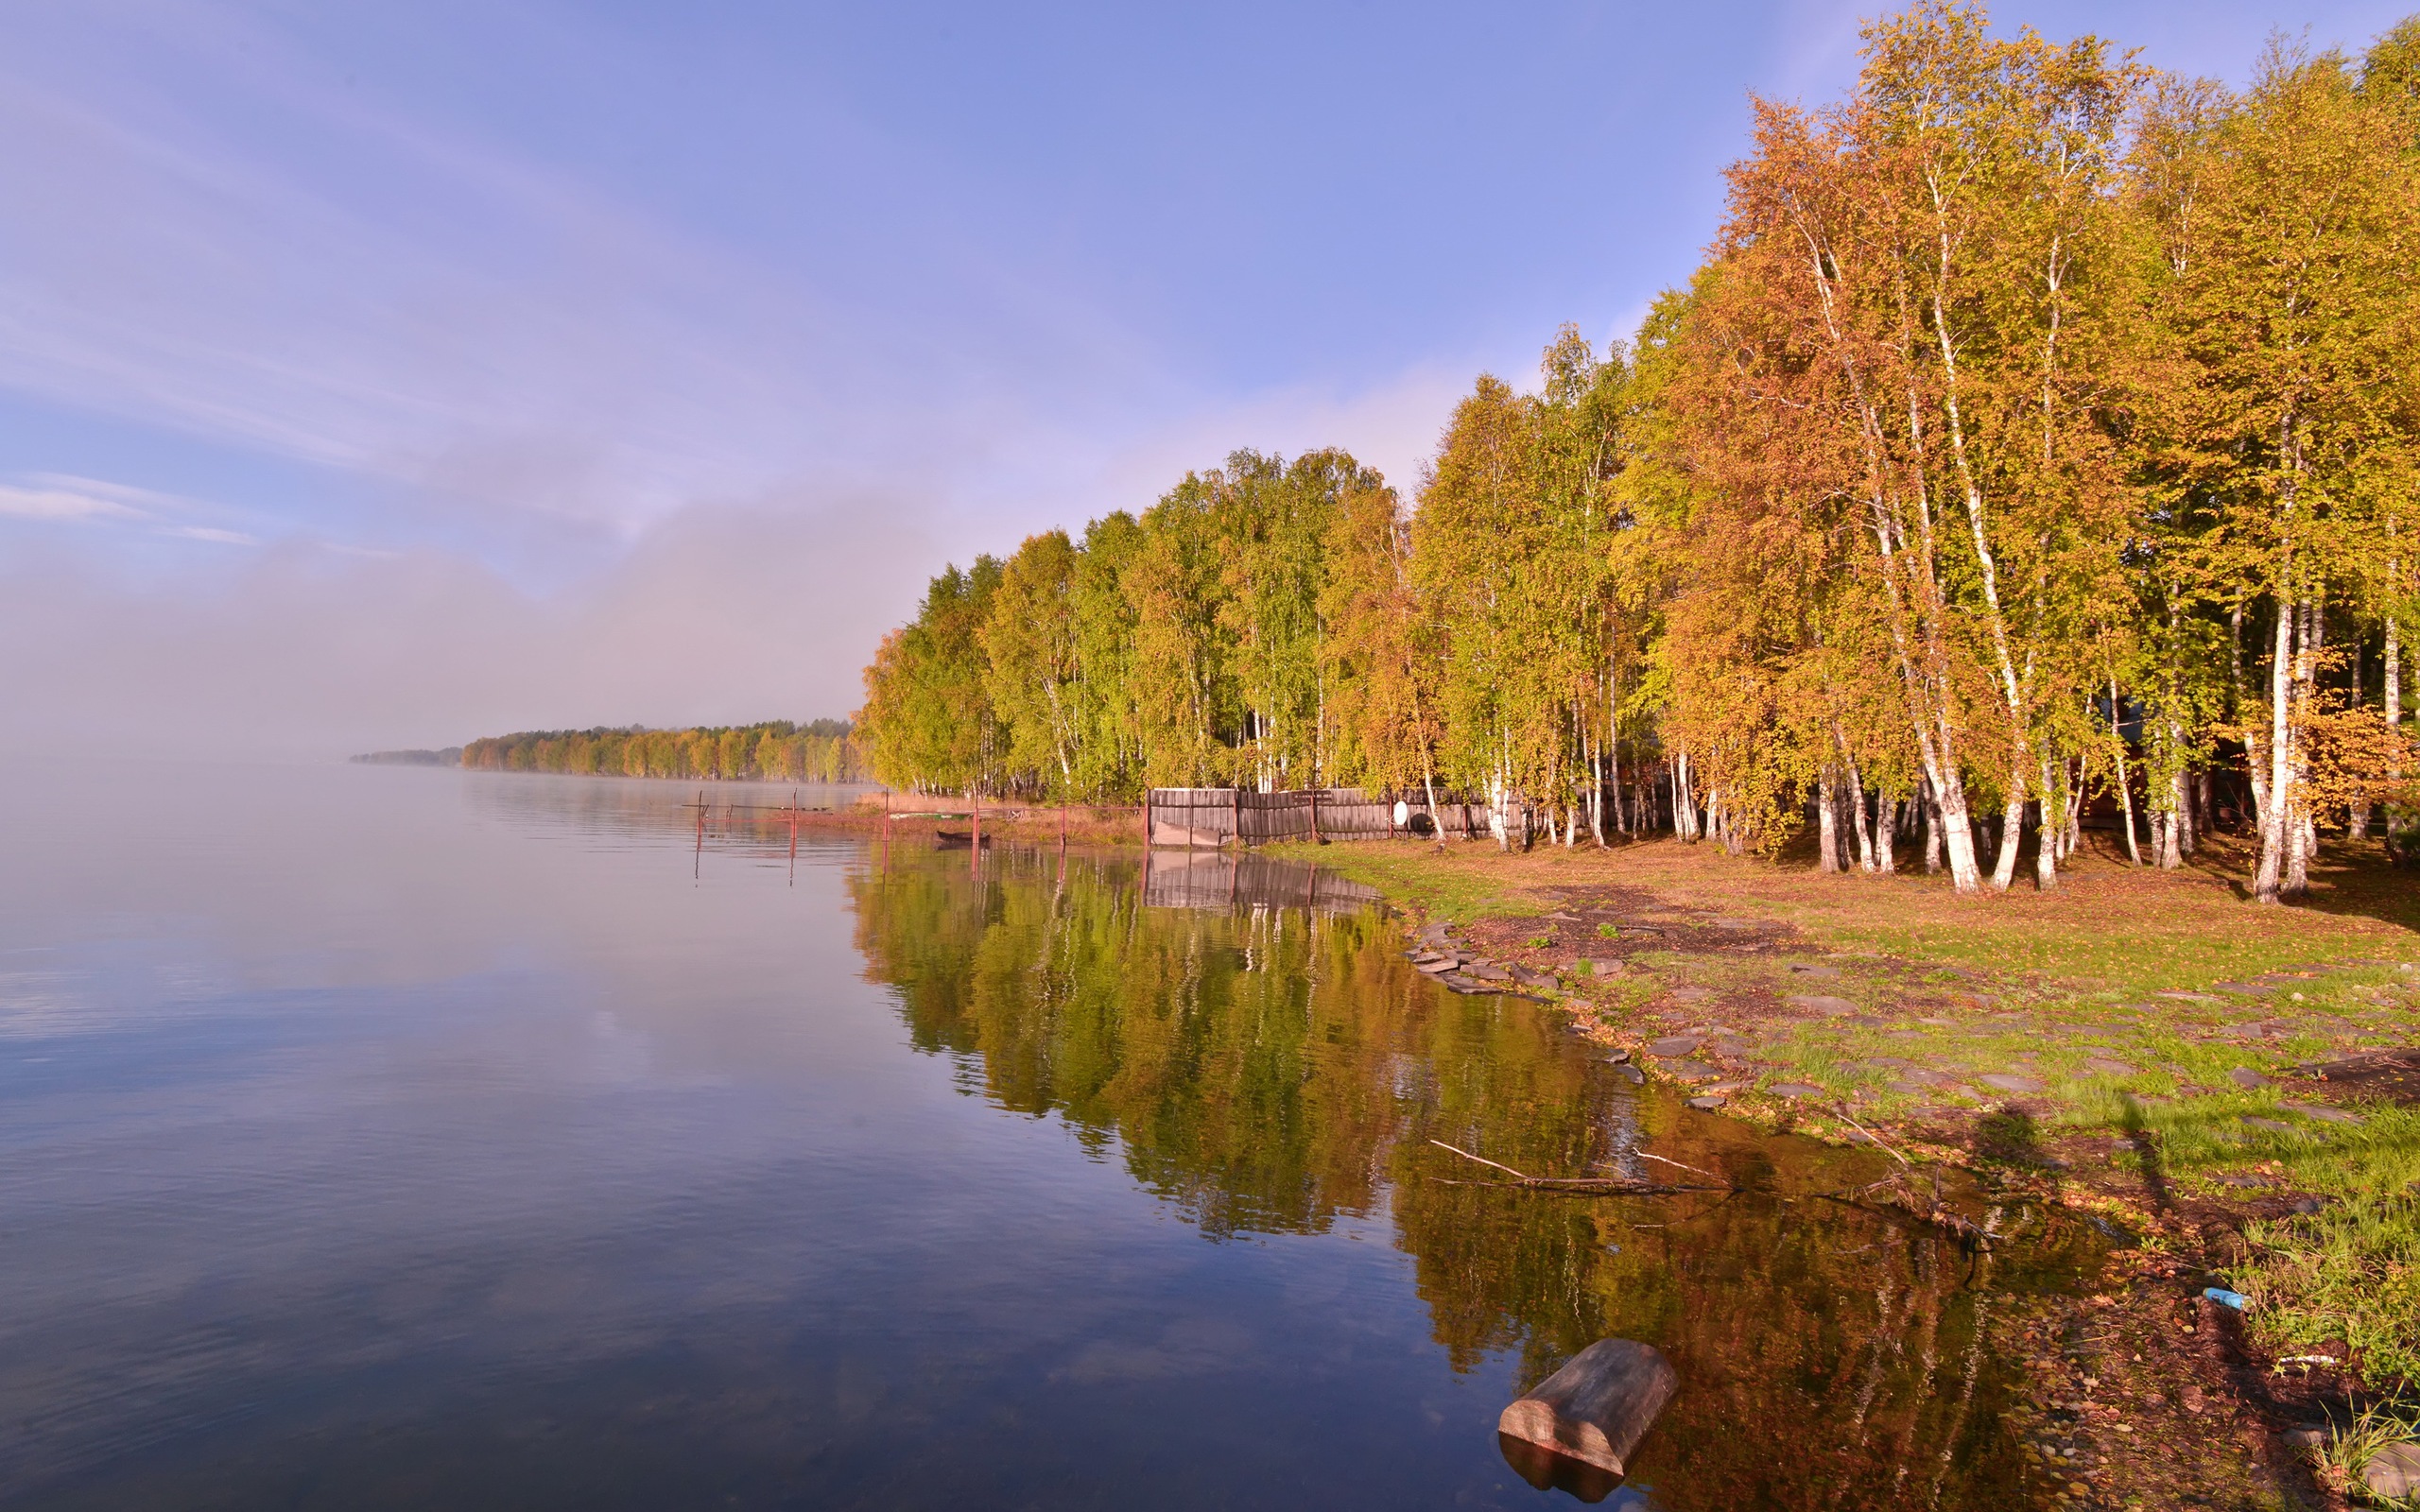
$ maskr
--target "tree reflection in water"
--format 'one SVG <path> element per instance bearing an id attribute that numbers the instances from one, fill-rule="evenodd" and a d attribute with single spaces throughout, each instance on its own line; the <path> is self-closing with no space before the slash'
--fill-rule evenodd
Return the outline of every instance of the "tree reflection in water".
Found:
<path id="1" fill-rule="evenodd" d="M 1005 1108 L 1060 1118 L 1091 1151 L 1118 1161 L 1214 1241 L 1250 1233 L 1322 1233 L 1339 1215 L 1390 1212 L 1439 1343 L 1461 1371 L 1499 1350 L 1518 1354 L 1520 1380 L 1533 1383 L 1594 1339 L 1613 1334 L 1656 1344 L 1678 1367 L 1684 1387 L 1640 1452 L 1633 1474 L 1668 1508 L 1998 1506 L 2024 1503 L 2018 1446 L 1998 1423 L 2015 1380 L 1991 1343 L 1995 1320 L 2034 1292 L 2083 1285 L 2100 1254 L 2091 1233 L 2036 1211 L 2001 1215 L 2022 1239 L 1980 1259 L 1896 1220 L 1831 1199 L 1883 1175 L 1884 1156 L 1754 1131 L 1615 1077 L 1551 1009 L 1518 998 L 1454 996 L 1409 969 L 1395 922 L 1338 890 L 1316 910 L 1255 901 L 1255 892 L 1301 901 L 1306 879 L 1257 863 L 1206 907 L 1147 907 L 1135 860 L 1004 849 L 980 864 L 906 849 L 855 877 L 858 942 L 873 977 L 896 988 L 914 1046 L 956 1058 L 968 1086 Z M 1742 1194 L 1581 1199 L 1498 1188 L 1432 1139 L 1541 1175 L 1637 1169 L 1635 1150 L 1722 1173 Z"/>

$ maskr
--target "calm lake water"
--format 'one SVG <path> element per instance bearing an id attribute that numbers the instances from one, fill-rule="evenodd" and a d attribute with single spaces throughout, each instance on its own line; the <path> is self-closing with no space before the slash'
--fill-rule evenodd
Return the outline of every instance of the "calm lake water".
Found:
<path id="1" fill-rule="evenodd" d="M 1569 1499 L 1514 1475 L 1494 1434 L 1504 1402 L 1593 1339 L 1618 1333 L 1666 1349 L 1684 1383 L 1612 1504 L 1704 1509 L 2017 1505 L 2018 1452 L 1996 1422 L 2007 1383 L 1981 1339 L 2013 1293 L 2074 1284 L 2089 1237 L 2042 1227 L 1980 1266 L 1923 1232 L 1822 1198 L 1879 1176 L 1881 1157 L 1757 1136 L 1628 1086 L 1535 1004 L 1449 995 L 1409 970 L 1398 926 L 1328 880 L 1276 870 L 1143 880 L 1138 856 L 835 843 L 718 818 L 700 847 L 686 785 L 371 767 L 17 769 L 0 800 L 0 1503 L 34 1508 L 1540 1507 Z M 1488 1188 L 1432 1138 L 1541 1174 L 1638 1170 L 1641 1149 L 1755 1184 L 1757 1195 L 1576 1200 Z M 724 786 L 716 804 L 781 802 L 788 792 Z"/>

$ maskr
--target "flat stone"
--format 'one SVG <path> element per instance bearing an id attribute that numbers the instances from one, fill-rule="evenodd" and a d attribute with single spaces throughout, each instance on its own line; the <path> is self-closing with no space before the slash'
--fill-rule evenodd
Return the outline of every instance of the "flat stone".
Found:
<path id="1" fill-rule="evenodd" d="M 1871 1015 L 1859 1014 L 1851 1016 L 1847 1022 L 1859 1027 L 1879 1028 L 1886 1026 L 1890 1021 Z"/>
<path id="2" fill-rule="evenodd" d="M 1478 980 L 1494 981 L 1511 980 L 1511 972 L 1505 968 L 1484 960 L 1474 960 L 1465 963 L 1462 970 L 1464 975 Z"/>
<path id="3" fill-rule="evenodd" d="M 1510 970 L 1513 979 L 1523 985 L 1535 988 L 1555 988 L 1560 980 L 1552 973 L 1541 971 L 1516 965 Z"/>
<path id="4" fill-rule="evenodd" d="M 1425 973 L 1435 974 L 1450 971 L 1456 969 L 1458 962 L 1454 957 L 1444 956 L 1430 960 L 1415 962 L 1415 969 Z"/>
<path id="5" fill-rule="evenodd" d="M 2108 1058 L 2093 1057 L 2086 1060 L 2086 1069 L 2098 1074 L 2114 1076 L 2128 1077 L 2141 1074 L 2137 1068 L 2124 1061 Z"/>
<path id="6" fill-rule="evenodd" d="M 2388 1446 L 2372 1455 L 2362 1472 L 2364 1484 L 2373 1495 L 2389 1500 L 2410 1497 L 2420 1490 L 2420 1444 L 2402 1443 Z"/>
<path id="7" fill-rule="evenodd" d="M 1594 974 L 1600 976 L 1620 974 L 1625 969 L 1624 963 L 1617 959 L 1604 958 L 1591 958 L 1584 963 Z"/>
<path id="8" fill-rule="evenodd" d="M 1833 1016 L 1847 1016 L 1859 1012 L 1858 1004 L 1835 996 L 1812 994 L 1792 994 L 1784 999 L 1787 1004 L 1801 1010 Z"/>
<path id="9" fill-rule="evenodd" d="M 1795 1099 L 1821 1095 L 1824 1089 L 1811 1084 L 1792 1082 L 1782 1082 L 1769 1086 L 1763 1090 L 1775 1095 Z"/>
<path id="10" fill-rule="evenodd" d="M 1697 1050 L 1702 1042 L 1699 1039 L 1689 1036 L 1673 1036 L 1657 1040 L 1650 1043 L 1646 1048 L 1651 1055 L 1668 1057 L 1685 1056 Z"/>
<path id="11" fill-rule="evenodd" d="M 2205 993 L 2181 990 L 2166 990 L 2153 994 L 2161 998 L 2175 1001 L 2197 1003 L 2214 1003 L 2221 1000 Z"/>
<path id="12" fill-rule="evenodd" d="M 1727 1103 L 1726 1097 L 1709 1092 L 1685 1099 L 1685 1106 L 1696 1110 L 1711 1112 L 1721 1109 Z"/>
<path id="13" fill-rule="evenodd" d="M 2248 1090 L 2257 1089 L 2273 1085 L 2272 1079 L 2250 1068 L 2238 1066 L 2229 1071 L 2228 1078 L 2239 1087 Z"/>
<path id="14" fill-rule="evenodd" d="M 1943 1018 L 1931 1017 L 1918 1018 L 1915 1022 L 1928 1026 L 1940 1028 L 1957 1028 L 1956 1021 Z"/>
<path id="15" fill-rule="evenodd" d="M 2264 996 L 2273 990 L 2270 986 L 2247 982 L 2224 982 L 2211 985 L 2213 991 L 2238 996 Z"/>
<path id="16" fill-rule="evenodd" d="M 2330 1106 L 2297 1103 L 2286 1103 L 2281 1106 L 2290 1110 L 2324 1122 L 2357 1125 L 2365 1122 L 2361 1116 L 2345 1109 Z"/>
<path id="17" fill-rule="evenodd" d="M 1995 1074 L 1982 1075 L 1977 1078 L 1985 1085 L 1998 1091 L 2013 1093 L 2026 1093 L 2041 1091 L 2043 1084 L 2034 1078 L 2013 1074 Z"/>
<path id="18" fill-rule="evenodd" d="M 1679 986 L 1668 989 L 1668 995 L 1678 1001 L 1686 1002 L 1700 1002 L 1711 997 L 1713 993 L 1712 988 L 1691 986 Z"/>
<path id="19" fill-rule="evenodd" d="M 1913 1095 L 1927 1090 L 1925 1085 L 1908 1080 L 1900 1079 L 1886 1083 L 1886 1090 L 1895 1093 Z"/>
<path id="20" fill-rule="evenodd" d="M 2250 1126 L 2276 1132 L 2292 1132 L 2295 1126 L 2282 1121 L 2251 1114 L 2244 1114 L 2239 1116 L 2241 1122 Z"/>
<path id="21" fill-rule="evenodd" d="M 1645 1073 L 1636 1065 L 1626 1060 L 1616 1064 L 1612 1068 L 1615 1074 L 1634 1086 L 1643 1085 L 1646 1079 Z"/>
<path id="22" fill-rule="evenodd" d="M 1703 1088 L 1703 1091 L 1710 1094 L 1728 1094 L 1753 1087 L 1753 1082 L 1736 1080 L 1720 1080 Z"/>
<path id="23" fill-rule="evenodd" d="M 1694 1084 L 1716 1079 L 1720 1074 L 1714 1068 L 1701 1061 L 1664 1059 L 1660 1058 L 1655 1062 L 1658 1073 L 1674 1080 Z"/>

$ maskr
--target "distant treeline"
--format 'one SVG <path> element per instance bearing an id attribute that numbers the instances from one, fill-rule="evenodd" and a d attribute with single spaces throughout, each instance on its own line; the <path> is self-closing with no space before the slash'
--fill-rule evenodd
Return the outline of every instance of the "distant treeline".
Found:
<path id="1" fill-rule="evenodd" d="M 473 769 L 687 779 L 843 782 L 868 780 L 849 720 L 821 719 L 803 724 L 776 721 L 735 727 L 706 727 L 664 730 L 635 728 L 520 732 L 474 740 L 460 750 L 460 765 Z"/>
<path id="2" fill-rule="evenodd" d="M 352 756 L 349 760 L 355 764 L 441 766 L 453 766 L 460 765 L 463 757 L 463 747 L 450 747 L 440 749 L 418 748 L 377 751 Z"/>

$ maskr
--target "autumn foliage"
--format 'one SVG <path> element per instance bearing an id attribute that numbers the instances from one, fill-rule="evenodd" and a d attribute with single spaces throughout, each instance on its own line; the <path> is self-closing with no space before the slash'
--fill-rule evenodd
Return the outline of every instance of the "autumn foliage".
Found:
<path id="1" fill-rule="evenodd" d="M 1337 451 L 1286 460 L 1242 451 L 1153 504 L 946 574 L 868 671 L 863 727 L 875 770 L 902 784 L 1113 799 L 1152 784 L 1365 785 L 1483 796 L 1502 824 L 1563 840 L 1658 829 L 1766 850 L 1810 824 L 1825 869 L 1892 869 L 1903 836 L 1963 890 L 2010 885 L 2029 837 L 2036 885 L 2054 887 L 2088 802 L 2113 799 L 2131 852 L 2173 867 L 2214 823 L 2258 836 L 2263 900 L 2300 891 L 2322 830 L 2372 834 L 2412 855 L 2415 751 L 2404 709 L 2420 493 L 2420 17 L 2393 29 L 2359 60 L 2273 45 L 2243 92 L 2158 74 L 2102 40 L 1994 34 L 1979 6 L 1929 2 L 1871 25 L 1854 92 L 1822 110 L 1758 101 L 1750 153 L 1729 170 L 1727 215 L 1688 286 L 1665 295 L 1634 340 L 1599 352 L 1569 327 L 1547 348 L 1533 393 L 1483 375 L 1457 408 L 1409 507 L 1374 472 Z"/>

